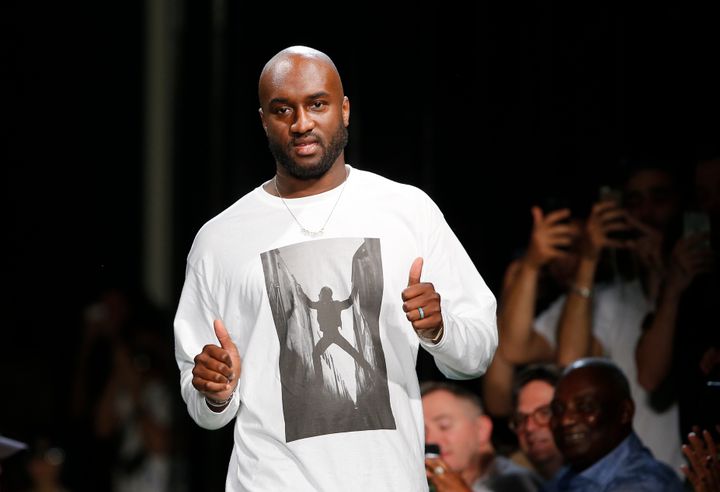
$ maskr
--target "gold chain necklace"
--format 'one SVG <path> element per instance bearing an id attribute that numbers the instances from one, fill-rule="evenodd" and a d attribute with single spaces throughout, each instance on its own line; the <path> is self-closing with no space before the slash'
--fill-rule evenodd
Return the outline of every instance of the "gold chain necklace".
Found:
<path id="1" fill-rule="evenodd" d="M 346 176 L 339 194 L 328 216 L 320 229 L 316 231 L 311 230 L 304 227 L 290 208 L 285 200 L 279 191 L 277 184 L 277 175 L 273 178 L 273 183 L 278 196 L 281 200 L 285 207 L 298 225 L 303 234 L 310 237 L 318 237 L 323 235 L 324 230 L 335 210 L 345 189 L 349 175 L 349 171 L 346 171 Z"/>

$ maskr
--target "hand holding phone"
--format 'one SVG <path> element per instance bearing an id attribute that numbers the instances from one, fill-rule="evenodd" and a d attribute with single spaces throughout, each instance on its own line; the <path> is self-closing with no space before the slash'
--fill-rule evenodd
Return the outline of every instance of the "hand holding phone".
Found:
<path id="1" fill-rule="evenodd" d="M 638 239 L 641 234 L 637 229 L 633 227 L 624 219 L 618 219 L 614 222 L 618 222 L 627 225 L 625 228 L 609 232 L 607 235 L 608 238 L 615 240 L 625 241 Z M 623 199 L 622 194 L 622 190 L 605 185 L 604 185 L 599 188 L 598 194 L 600 202 L 613 202 L 619 210 L 622 206 Z"/>

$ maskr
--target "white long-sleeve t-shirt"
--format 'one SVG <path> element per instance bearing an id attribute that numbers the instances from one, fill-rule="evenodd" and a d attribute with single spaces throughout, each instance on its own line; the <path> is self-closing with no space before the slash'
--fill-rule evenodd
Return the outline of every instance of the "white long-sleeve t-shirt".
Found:
<path id="1" fill-rule="evenodd" d="M 187 258 L 186 277 L 174 322 L 176 359 L 181 373 L 181 391 L 191 417 L 201 426 L 213 430 L 234 421 L 234 443 L 226 481 L 228 491 L 427 491 L 423 454 L 424 432 L 421 400 L 415 366 L 419 346 L 431 352 L 439 369 L 450 379 L 468 379 L 482 375 L 491 361 L 497 345 L 496 300 L 434 202 L 419 189 L 349 166 L 346 184 L 317 195 L 283 201 L 257 187 L 200 228 Z M 242 370 L 235 396 L 226 410 L 216 414 L 207 407 L 201 394 L 191 385 L 194 358 L 206 344 L 220 345 L 213 332 L 213 319 L 222 319 L 242 358 Z M 416 257 L 424 258 L 421 281 L 432 282 L 441 299 L 444 333 L 439 343 L 433 344 L 418 338 L 402 308 L 401 292 L 407 287 L 410 267 Z M 321 237 L 304 236 L 297 222 L 307 229 L 320 229 L 331 213 Z"/>

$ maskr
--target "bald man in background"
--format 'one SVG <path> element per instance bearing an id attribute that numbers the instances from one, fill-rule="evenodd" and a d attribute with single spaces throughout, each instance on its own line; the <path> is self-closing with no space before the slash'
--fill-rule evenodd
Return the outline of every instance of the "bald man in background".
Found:
<path id="1" fill-rule="evenodd" d="M 676 473 L 666 464 L 656 459 L 633 430 L 634 403 L 631 396 L 628 380 L 618 366 L 606 358 L 587 357 L 579 359 L 567 366 L 557 384 L 551 406 L 552 414 L 550 422 L 556 445 L 563 455 L 565 464 L 548 487 L 549 492 L 631 492 L 682 492 L 683 486 Z"/>

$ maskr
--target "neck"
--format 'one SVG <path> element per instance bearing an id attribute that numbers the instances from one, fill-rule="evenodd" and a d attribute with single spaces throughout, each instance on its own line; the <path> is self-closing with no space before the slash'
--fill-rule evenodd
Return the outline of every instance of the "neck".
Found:
<path id="1" fill-rule="evenodd" d="M 541 463 L 534 464 L 536 470 L 538 474 L 546 480 L 549 480 L 554 477 L 558 470 L 562 467 L 563 463 L 562 455 L 558 453 L 558 454 L 547 460 Z"/>
<path id="2" fill-rule="evenodd" d="M 464 481 L 468 486 L 472 487 L 473 483 L 487 474 L 490 466 L 495 457 L 494 452 L 489 452 L 478 455 L 475 465 L 461 472 L 461 475 Z"/>
<path id="3" fill-rule="evenodd" d="M 330 190 L 344 183 L 348 175 L 348 171 L 345 165 L 344 159 L 339 158 L 327 172 L 318 178 L 306 179 L 302 179 L 292 176 L 283 168 L 278 166 L 274 179 L 276 183 L 269 182 L 264 189 L 275 196 L 278 191 L 283 198 L 299 198 L 319 194 Z"/>

